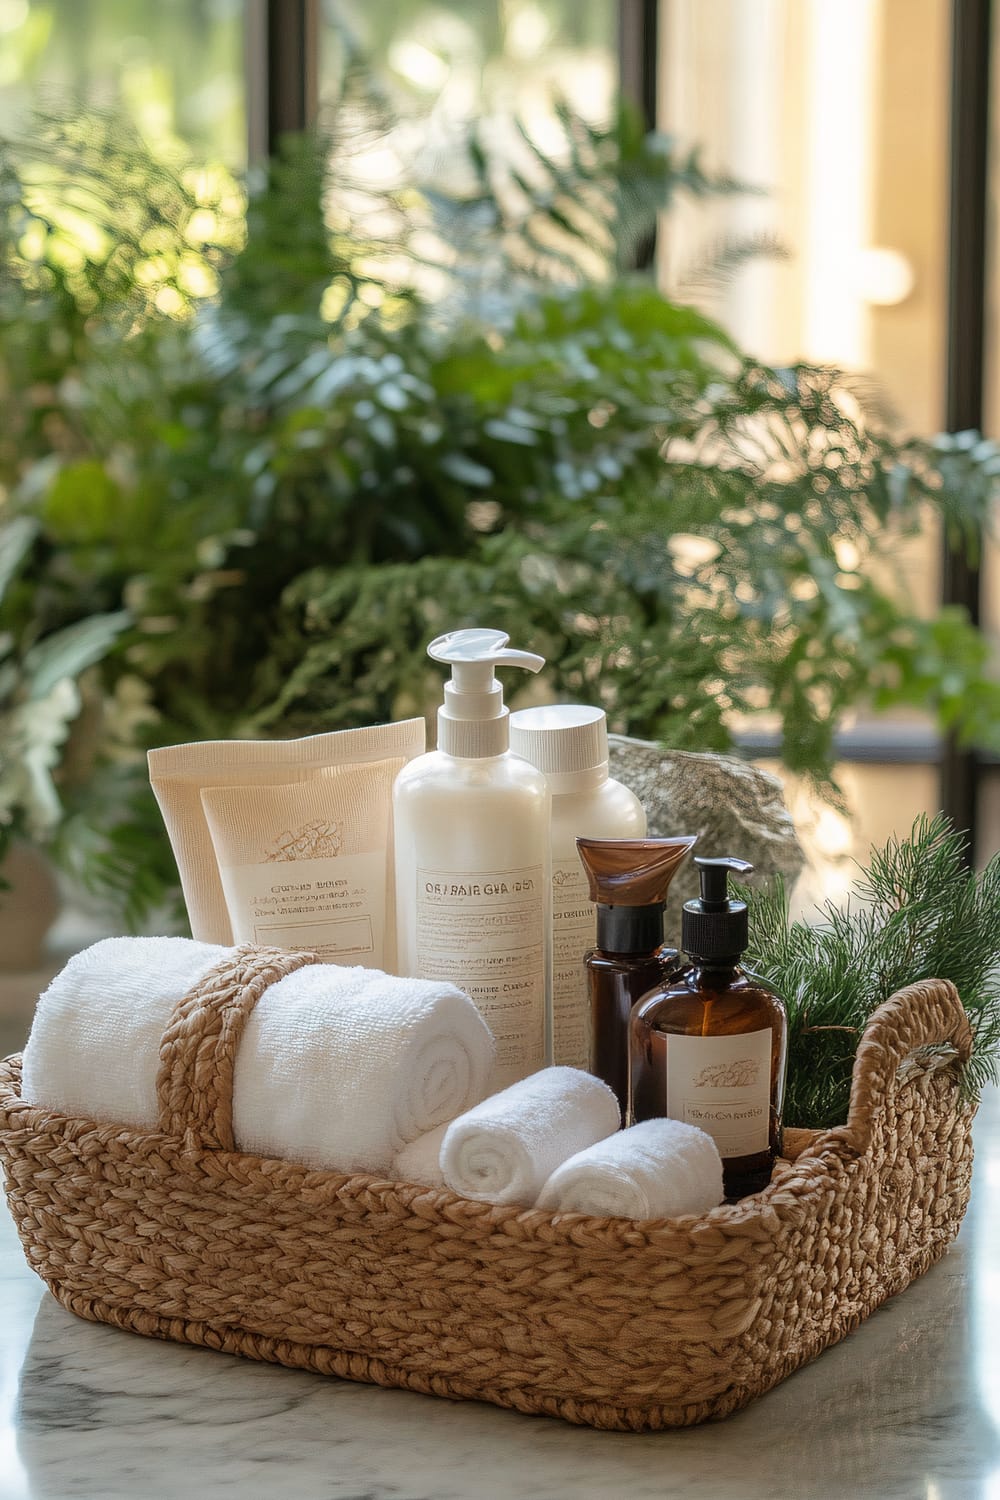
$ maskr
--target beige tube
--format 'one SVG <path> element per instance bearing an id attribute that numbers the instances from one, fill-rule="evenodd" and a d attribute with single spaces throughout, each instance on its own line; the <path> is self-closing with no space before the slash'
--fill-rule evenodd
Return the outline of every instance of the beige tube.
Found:
<path id="1" fill-rule="evenodd" d="M 354 964 L 391 971 L 395 968 L 394 893 L 391 824 L 393 782 L 405 761 L 401 758 L 330 769 L 313 780 L 274 787 L 231 787 L 202 790 L 201 800 L 211 835 L 235 941 L 314 950 L 327 963 Z"/>
<path id="2" fill-rule="evenodd" d="M 399 760 L 405 762 L 423 752 L 426 735 L 423 718 L 398 723 L 334 732 L 289 741 L 207 741 L 165 747 L 148 751 L 150 779 L 174 852 L 193 936 L 199 941 L 229 945 L 235 941 L 214 847 L 201 798 L 202 790 L 217 788 L 278 788 L 323 778 L 339 767 Z"/>

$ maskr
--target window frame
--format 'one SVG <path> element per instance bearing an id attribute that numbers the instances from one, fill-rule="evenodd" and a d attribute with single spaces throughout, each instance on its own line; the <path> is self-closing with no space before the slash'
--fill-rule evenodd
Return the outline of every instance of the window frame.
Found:
<path id="1" fill-rule="evenodd" d="M 989 157 L 992 0 L 952 0 L 952 41 L 949 235 L 947 305 L 945 416 L 947 431 L 982 430 L 984 419 L 984 375 L 987 308 L 988 161 Z M 941 805 L 958 827 L 969 828 L 975 844 L 987 757 L 973 749 L 961 749 L 952 737 L 943 744 L 941 760 Z M 942 561 L 942 604 L 963 606 L 976 626 L 981 620 L 982 583 L 979 568 L 944 541 Z"/>
<path id="2" fill-rule="evenodd" d="M 256 166 L 274 154 L 281 134 L 305 130 L 315 121 L 318 110 L 320 29 L 319 0 L 247 0 L 245 11 L 244 56 L 246 99 L 248 162 Z"/>

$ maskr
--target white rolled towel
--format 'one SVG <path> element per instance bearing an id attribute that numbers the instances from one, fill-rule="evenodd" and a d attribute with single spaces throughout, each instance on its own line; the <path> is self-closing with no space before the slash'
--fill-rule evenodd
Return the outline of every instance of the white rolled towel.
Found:
<path id="1" fill-rule="evenodd" d="M 537 1207 L 553 1212 L 578 1212 L 600 1217 L 656 1219 L 703 1213 L 723 1202 L 722 1163 L 716 1144 L 709 1135 L 691 1124 L 659 1117 L 636 1124 L 577 1153 L 554 1170 L 538 1196 Z"/>
<path id="2" fill-rule="evenodd" d="M 24 1101 L 71 1115 L 81 1115 L 104 1122 L 118 1122 L 142 1130 L 156 1130 L 158 1119 L 156 1088 L 160 1042 L 177 1001 L 232 950 L 176 937 L 116 938 L 101 940 L 71 958 L 39 999 L 23 1058 L 22 1093 Z"/>
<path id="3" fill-rule="evenodd" d="M 446 982 L 392 977 L 371 969 L 318 965 L 300 969 L 267 989 L 250 1016 L 236 1060 L 234 1084 L 234 1132 L 240 1148 L 261 1155 L 288 1156 L 312 1166 L 386 1174 L 402 1146 L 467 1109 L 485 1094 L 494 1061 L 494 1038 L 470 998 Z"/>
<path id="4" fill-rule="evenodd" d="M 494 1038 L 470 999 L 450 984 L 392 977 L 370 969 L 313 964 L 286 976 L 265 990 L 248 1021 L 235 1060 L 233 1103 L 234 1135 L 238 1149 L 332 1170 L 387 1173 L 396 1154 L 407 1142 L 462 1113 L 484 1095 L 493 1065 Z M 150 1130 L 158 1125 L 156 1086 L 160 1040 L 175 1004 L 207 971 L 233 950 L 176 939 L 109 939 L 71 960 L 41 999 L 26 1049 L 22 1093 L 27 1102 Z"/>
<path id="5" fill-rule="evenodd" d="M 394 1180 L 439 1188 L 444 1182 L 440 1159 L 442 1143 L 450 1121 L 434 1129 L 421 1135 L 405 1146 L 397 1155 L 392 1165 L 391 1175 Z"/>
<path id="6" fill-rule="evenodd" d="M 449 1125 L 441 1147 L 440 1162 L 445 1184 L 456 1193 L 476 1201 L 533 1205 L 542 1185 L 562 1161 L 619 1129 L 619 1104 L 612 1090 L 602 1081 L 578 1069 L 559 1066 L 541 1070 L 483 1101 Z"/>

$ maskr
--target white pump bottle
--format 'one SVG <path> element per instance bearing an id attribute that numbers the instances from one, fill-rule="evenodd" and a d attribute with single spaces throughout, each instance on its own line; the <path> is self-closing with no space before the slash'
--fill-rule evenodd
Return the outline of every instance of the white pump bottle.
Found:
<path id="1" fill-rule="evenodd" d="M 400 772 L 393 789 L 398 965 L 400 974 L 449 980 L 471 995 L 498 1042 L 493 1088 L 498 1090 L 544 1066 L 548 1057 L 551 977 L 550 900 L 550 790 L 544 774 L 509 750 L 509 713 L 493 668 L 511 664 L 537 673 L 545 659 L 531 653 L 508 649 L 508 635 L 496 630 L 466 629 L 440 636 L 429 645 L 427 654 L 453 668 L 438 715 L 438 749 L 410 761 Z"/>

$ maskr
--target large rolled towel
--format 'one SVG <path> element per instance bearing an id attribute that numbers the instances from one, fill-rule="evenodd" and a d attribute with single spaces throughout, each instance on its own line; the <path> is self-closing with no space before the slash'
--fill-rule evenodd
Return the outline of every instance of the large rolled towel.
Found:
<path id="1" fill-rule="evenodd" d="M 142 1130 L 156 1130 L 158 1121 L 156 1085 L 161 1038 L 177 1002 L 232 950 L 176 937 L 116 938 L 102 940 L 72 957 L 40 997 L 23 1057 L 22 1096 L 25 1101 L 70 1115 L 81 1115 L 104 1122 L 118 1122 Z"/>
<path id="2" fill-rule="evenodd" d="M 441 1149 L 440 1164 L 446 1185 L 458 1194 L 477 1201 L 532 1205 L 545 1181 L 562 1161 L 619 1129 L 619 1104 L 612 1090 L 598 1078 L 571 1067 L 549 1067 L 527 1077 L 472 1108 L 448 1126 Z"/>
<path id="3" fill-rule="evenodd" d="M 493 1065 L 494 1043 L 488 1028 L 469 998 L 449 984 L 391 977 L 371 969 L 314 964 L 291 973 L 266 989 L 248 1020 L 235 1059 L 233 1101 L 234 1134 L 238 1149 L 332 1170 L 387 1173 L 394 1156 L 407 1142 L 451 1119 L 483 1097 Z M 29 1103 L 149 1130 L 158 1128 L 157 1082 L 160 1040 L 177 1000 L 232 950 L 179 939 L 108 939 L 72 959 L 41 998 L 25 1053 L 22 1094 Z"/>
<path id="4" fill-rule="evenodd" d="M 552 1212 L 578 1212 L 600 1217 L 656 1219 L 703 1213 L 723 1202 L 722 1162 L 713 1138 L 693 1125 L 660 1117 L 641 1122 L 579 1152 L 554 1170 L 538 1196 L 537 1206 Z"/>
<path id="5" fill-rule="evenodd" d="M 261 1155 L 282 1155 L 317 1167 L 388 1174 L 393 1159 L 406 1143 L 461 1113 L 484 1096 L 494 1062 L 493 1037 L 472 1001 L 453 985 L 439 981 L 395 978 L 371 969 L 318 965 L 297 970 L 266 990 L 251 1014 L 236 1058 L 234 1093 L 234 1133 L 240 1148 Z"/>

